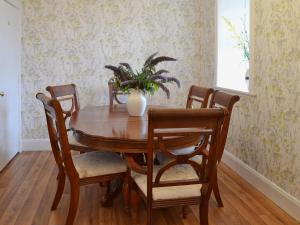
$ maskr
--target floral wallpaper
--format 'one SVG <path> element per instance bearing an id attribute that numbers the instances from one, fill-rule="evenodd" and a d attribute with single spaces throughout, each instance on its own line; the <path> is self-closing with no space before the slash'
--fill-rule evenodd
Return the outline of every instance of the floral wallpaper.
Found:
<path id="1" fill-rule="evenodd" d="M 171 91 L 171 99 L 167 100 L 161 92 L 148 99 L 153 104 L 184 105 L 189 86 L 196 83 L 205 85 L 209 84 L 209 79 L 213 74 L 213 52 L 206 52 L 202 45 L 213 45 L 213 43 L 203 39 L 205 33 L 212 31 L 205 20 L 205 11 L 202 5 L 206 0 L 171 0 L 101 0 L 23 0 L 23 38 L 22 73 L 22 99 L 23 139 L 30 139 L 46 138 L 47 134 L 45 120 L 41 105 L 35 98 L 35 94 L 39 91 L 45 91 L 45 86 L 69 83 L 74 82 L 78 87 L 80 102 L 82 107 L 89 104 L 95 105 L 108 104 L 108 91 L 107 82 L 113 73 L 103 68 L 107 64 L 115 64 L 126 61 L 138 68 L 149 55 L 157 51 L 161 54 L 178 58 L 177 62 L 164 63 L 163 67 L 167 68 L 172 74 L 180 79 L 182 86 L 179 90 L 175 85 L 170 85 Z M 203 65 L 211 65 L 210 69 Z"/>
<path id="2" fill-rule="evenodd" d="M 299 79 L 300 73 L 300 0 L 253 0 L 253 11 L 252 18 L 253 34 L 251 45 L 253 49 L 252 62 L 250 67 L 251 73 L 250 87 L 251 91 L 256 96 L 243 96 L 234 111 L 227 143 L 226 149 L 280 187 L 295 197 L 300 200 L 300 105 L 300 83 Z M 206 11 L 211 12 L 210 19 L 214 20 L 215 1 L 210 1 L 210 5 L 207 5 Z M 214 38 L 214 35 L 209 38 Z"/>
<path id="3" fill-rule="evenodd" d="M 112 0 L 51 0 L 23 0 L 22 110 L 24 139 L 35 139 L 47 137 L 45 122 L 41 106 L 34 97 L 37 91 L 42 91 L 48 85 L 74 82 L 78 87 L 81 106 L 108 104 L 107 82 L 112 73 L 103 69 L 105 64 L 115 64 L 122 61 L 127 61 L 139 67 L 147 56 L 156 51 L 177 58 L 179 62 L 163 64 L 183 82 L 181 90 L 171 85 L 172 93 L 170 100 L 163 98 L 161 92 L 150 98 L 150 102 L 158 104 L 184 105 L 188 87 L 192 84 L 213 86 L 215 67 L 215 0 Z M 300 84 L 299 80 L 300 68 L 300 0 L 253 0 L 253 13 L 252 23 L 254 35 L 252 40 L 253 56 L 251 67 L 250 89 L 255 96 L 242 96 L 234 111 L 226 148 L 237 157 L 295 197 L 300 200 Z"/>

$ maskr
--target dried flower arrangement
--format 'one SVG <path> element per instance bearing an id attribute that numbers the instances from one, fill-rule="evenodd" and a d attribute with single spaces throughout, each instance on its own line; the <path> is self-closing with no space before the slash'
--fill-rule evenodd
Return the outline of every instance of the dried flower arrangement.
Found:
<path id="1" fill-rule="evenodd" d="M 178 87 L 180 87 L 180 82 L 177 78 L 164 75 L 169 71 L 162 69 L 157 71 L 156 67 L 159 63 L 167 61 L 177 61 L 173 57 L 163 56 L 156 57 L 158 53 L 154 53 L 146 59 L 141 71 L 134 71 L 131 66 L 127 63 L 120 63 L 119 66 L 106 65 L 105 68 L 112 70 L 114 72 L 114 76 L 110 80 L 113 84 L 115 89 L 122 91 L 126 93 L 129 93 L 131 89 L 139 90 L 144 94 L 148 93 L 153 94 L 160 88 L 165 92 L 168 98 L 170 97 L 170 90 L 164 85 L 167 83 L 173 82 L 177 84 Z"/>

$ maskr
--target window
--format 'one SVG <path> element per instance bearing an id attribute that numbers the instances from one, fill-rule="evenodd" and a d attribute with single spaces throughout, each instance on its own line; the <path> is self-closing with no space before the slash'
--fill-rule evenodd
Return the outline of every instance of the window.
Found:
<path id="1" fill-rule="evenodd" d="M 218 0 L 217 20 L 218 26 L 218 38 L 217 42 L 218 46 L 217 50 L 218 52 L 218 56 L 216 84 L 218 87 L 240 91 L 247 92 L 249 91 L 249 69 L 250 51 L 249 47 L 250 31 L 249 27 L 250 13 L 250 0 Z"/>

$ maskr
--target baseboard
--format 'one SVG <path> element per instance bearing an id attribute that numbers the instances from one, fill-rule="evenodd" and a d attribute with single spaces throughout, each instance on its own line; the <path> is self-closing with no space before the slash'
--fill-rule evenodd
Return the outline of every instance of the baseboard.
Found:
<path id="1" fill-rule="evenodd" d="M 22 142 L 22 151 L 47 151 L 51 150 L 50 142 L 49 139 L 23 139 Z"/>
<path id="2" fill-rule="evenodd" d="M 282 189 L 262 175 L 239 159 L 235 156 L 227 151 L 225 151 L 223 156 L 222 161 L 236 172 L 244 179 L 265 195 L 286 212 L 300 222 L 300 201 Z"/>

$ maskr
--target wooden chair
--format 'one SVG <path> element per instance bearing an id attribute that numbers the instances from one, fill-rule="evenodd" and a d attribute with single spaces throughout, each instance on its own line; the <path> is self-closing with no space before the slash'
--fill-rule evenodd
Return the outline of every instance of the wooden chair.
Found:
<path id="1" fill-rule="evenodd" d="M 139 199 L 139 195 L 146 202 L 147 212 L 147 225 L 152 225 L 152 210 L 156 208 L 199 204 L 200 225 L 208 225 L 208 204 L 213 187 L 218 163 L 217 158 L 219 154 L 220 138 L 221 126 L 226 115 L 226 110 L 220 109 L 150 109 L 148 113 L 149 120 L 148 125 L 148 131 L 147 168 L 139 166 L 130 155 L 126 155 L 127 160 L 132 171 L 128 171 L 131 175 L 129 183 L 129 189 L 133 191 L 132 196 L 132 203 L 134 208 L 138 211 Z M 190 153 L 179 155 L 173 154 L 172 150 L 165 148 L 166 141 L 173 136 L 188 136 L 190 135 L 199 135 L 200 141 L 194 151 Z M 153 152 L 158 148 L 171 159 L 166 165 L 154 166 Z M 200 164 L 193 160 L 193 156 L 205 153 Z M 210 140 L 210 145 L 207 144 Z"/>
<path id="2" fill-rule="evenodd" d="M 109 92 L 109 103 L 110 107 L 114 107 L 113 106 L 115 100 L 118 104 L 124 104 L 127 102 L 124 102 L 118 97 L 124 95 L 124 93 L 115 89 L 114 87 L 114 83 L 112 82 L 108 82 Z"/>
<path id="3" fill-rule="evenodd" d="M 209 105 L 209 108 L 222 108 L 228 111 L 228 115 L 225 119 L 221 129 L 221 136 L 220 149 L 219 154 L 217 159 L 219 163 L 220 163 L 225 147 L 229 128 L 232 111 L 234 104 L 240 100 L 240 97 L 237 95 L 233 95 L 220 91 L 216 90 L 213 94 Z M 215 184 L 213 190 L 216 199 L 219 207 L 223 207 L 224 206 L 221 198 L 219 189 L 218 184 L 217 176 L 216 174 L 215 180 Z"/>
<path id="4" fill-rule="evenodd" d="M 207 108 L 209 99 L 214 90 L 213 88 L 209 88 L 193 85 L 192 85 L 189 90 L 189 91 L 187 99 L 186 108 Z M 190 146 L 183 149 L 180 149 L 173 153 L 182 154 L 183 152 L 187 153 L 193 151 L 194 151 L 194 146 Z M 169 159 L 165 157 L 164 158 L 164 154 L 157 153 L 157 161 L 160 163 L 164 163 Z M 196 102 L 200 103 L 200 105 L 199 107 L 195 107 L 194 103 Z"/>
<path id="5" fill-rule="evenodd" d="M 203 87 L 199 86 L 192 85 L 189 90 L 186 106 L 186 108 L 194 108 L 193 105 L 194 102 L 198 102 L 200 103 L 200 107 L 198 108 L 205 108 L 207 107 L 210 95 L 214 92 L 214 89 L 210 88 Z"/>
<path id="6" fill-rule="evenodd" d="M 51 97 L 61 102 L 66 102 L 71 103 L 68 109 L 62 109 L 64 116 L 65 123 L 69 119 L 74 111 L 78 111 L 80 108 L 76 86 L 75 84 L 65 84 L 67 85 L 49 86 L 45 89 L 50 93 Z M 76 141 L 76 140 L 72 134 L 70 134 L 69 137 L 69 143 L 71 147 L 72 150 L 79 151 L 82 153 L 84 152 L 93 151 L 93 150 L 84 145 L 83 145 Z M 66 130 L 71 133 L 70 128 Z"/>
<path id="7" fill-rule="evenodd" d="M 209 88 L 193 85 L 192 85 L 189 90 L 189 91 L 186 104 L 186 108 L 203 108 L 207 108 L 209 99 L 214 90 L 213 88 Z M 170 160 L 167 156 L 166 158 L 164 153 L 158 152 L 155 156 L 158 163 L 159 164 L 163 164 L 167 163 Z M 178 149 L 172 152 L 175 154 L 181 154 L 186 153 L 193 152 L 195 147 L 194 146 L 190 146 L 182 149 Z M 196 107 L 194 104 L 195 102 L 200 103 L 200 106 Z"/>
<path id="8" fill-rule="evenodd" d="M 80 190 L 80 186 L 95 183 L 110 181 L 114 179 L 123 178 L 126 173 L 126 164 L 122 158 L 117 154 L 105 152 L 90 152 L 83 154 L 79 154 L 72 156 L 70 151 L 71 149 L 68 140 L 67 130 L 65 124 L 65 120 L 64 113 L 59 102 L 55 99 L 51 99 L 42 93 L 39 93 L 35 96 L 43 103 L 45 111 L 49 136 L 53 153 L 58 169 L 58 177 L 57 175 L 58 184 L 57 189 L 51 210 L 55 210 L 59 203 L 63 193 L 66 175 L 70 181 L 71 195 L 70 204 L 66 222 L 66 225 L 72 225 L 74 221 L 78 207 Z"/>
<path id="9" fill-rule="evenodd" d="M 218 162 L 220 162 L 223 154 L 227 138 L 228 130 L 229 128 L 231 115 L 234 104 L 239 101 L 240 97 L 236 95 L 231 95 L 221 91 L 217 90 L 213 92 L 211 99 L 208 106 L 210 108 L 222 108 L 227 110 L 229 114 L 224 121 L 224 124 L 222 125 L 221 132 L 221 142 L 220 147 L 221 149 L 220 154 L 218 157 Z M 216 178 L 215 185 L 213 191 L 218 205 L 219 207 L 223 207 L 224 206 L 221 198 L 217 180 Z M 173 151 L 173 154 L 181 154 L 185 153 L 186 154 L 193 151 L 194 147 L 193 146 L 181 149 L 177 149 L 176 151 Z M 160 154 L 157 154 L 158 158 L 158 160 L 161 164 L 165 164 L 170 160 L 164 156 L 166 155 Z M 203 160 L 201 158 L 201 154 L 198 154 L 200 155 L 194 157 L 195 160 L 199 161 Z M 200 93 L 199 90 L 198 93 Z M 202 93 L 204 93 L 203 90 Z"/>

